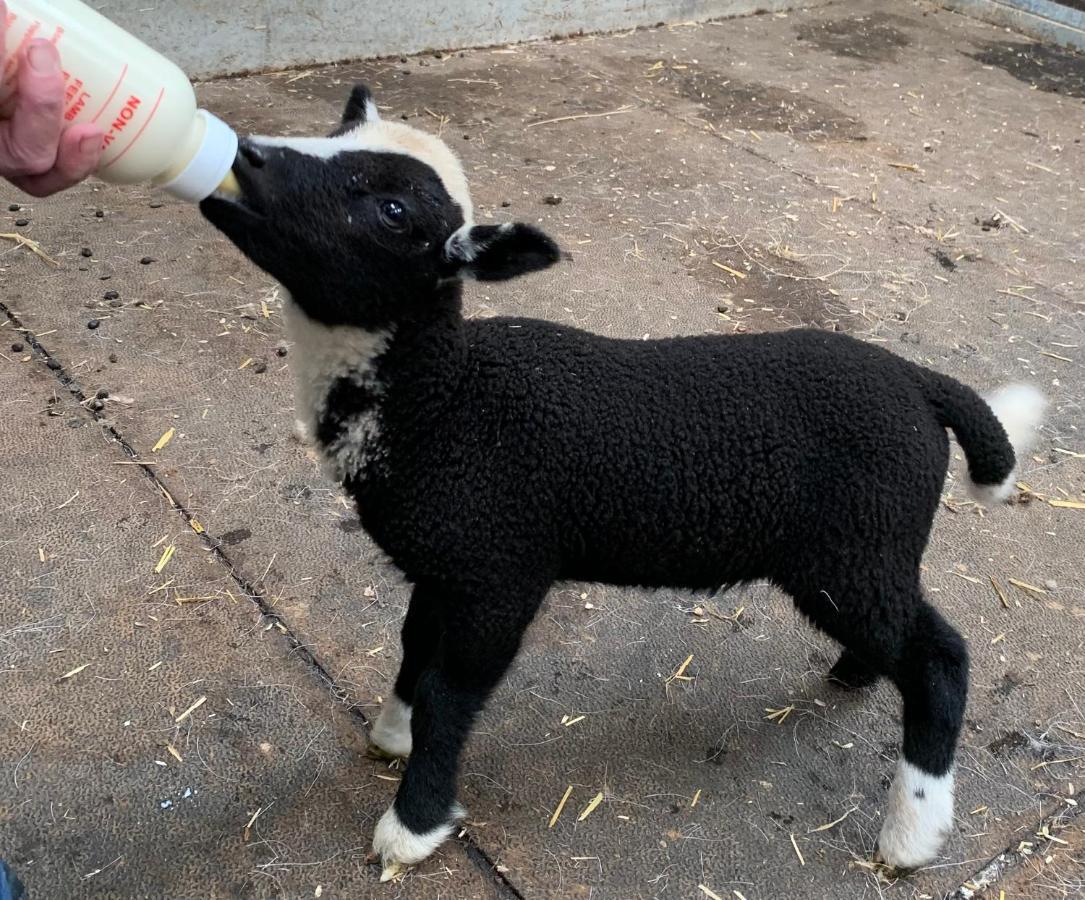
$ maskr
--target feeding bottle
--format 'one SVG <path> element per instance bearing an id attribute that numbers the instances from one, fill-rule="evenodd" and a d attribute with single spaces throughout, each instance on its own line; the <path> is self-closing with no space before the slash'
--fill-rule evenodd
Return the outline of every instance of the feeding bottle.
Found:
<path id="1" fill-rule="evenodd" d="M 229 126 L 197 105 L 195 95 L 187 77 L 177 66 L 78 0 L 7 0 L 6 38 L 0 82 L 0 117 L 10 116 L 14 101 L 20 59 L 31 40 L 48 39 L 59 51 L 65 82 L 64 118 L 68 124 L 95 123 L 104 131 L 103 154 L 97 175 L 104 180 L 123 184 L 150 182 L 185 200 L 197 202 L 217 191 L 237 191 L 231 168 L 237 153 L 237 137 Z"/>

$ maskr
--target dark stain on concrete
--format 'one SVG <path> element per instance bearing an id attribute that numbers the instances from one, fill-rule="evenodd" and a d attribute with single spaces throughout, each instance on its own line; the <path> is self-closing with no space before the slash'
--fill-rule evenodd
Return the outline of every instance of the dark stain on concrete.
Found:
<path id="1" fill-rule="evenodd" d="M 654 83 L 668 86 L 678 95 L 700 105 L 703 110 L 702 117 L 714 126 L 780 132 L 811 141 L 844 140 L 865 140 L 863 122 L 821 100 L 782 87 L 744 81 L 725 71 L 703 68 L 692 65 L 675 64 L 660 69 Z"/>
<path id="2" fill-rule="evenodd" d="M 988 744 L 986 749 L 997 757 L 1006 758 L 1030 746 L 1030 739 L 1020 731 L 1014 730 L 1003 733 L 999 738 Z"/>
<path id="3" fill-rule="evenodd" d="M 1026 42 L 1001 41 L 987 43 L 975 53 L 966 54 L 979 63 L 1001 69 L 1013 77 L 1042 91 L 1063 95 L 1073 98 L 1085 99 L 1085 55 L 1056 45 Z"/>
<path id="4" fill-rule="evenodd" d="M 1022 679 L 1013 671 L 1004 673 L 999 683 L 992 689 L 992 693 L 1003 699 L 1010 697 L 1023 683 Z M 972 345 L 965 345 L 970 347 Z"/>
<path id="5" fill-rule="evenodd" d="M 249 529 L 241 528 L 229 531 L 223 534 L 220 539 L 221 543 L 230 546 L 236 545 L 252 537 L 252 533 Z"/>
<path id="6" fill-rule="evenodd" d="M 841 57 L 871 62 L 890 62 L 896 60 L 900 50 L 912 43 L 911 37 L 902 30 L 902 26 L 911 24 L 909 20 L 888 13 L 876 13 L 870 16 L 842 18 L 830 21 L 805 24 L 798 28 L 796 34 L 797 39 L 808 43 L 817 49 Z"/>
<path id="7" fill-rule="evenodd" d="M 794 327 L 807 326 L 844 330 L 844 323 L 850 317 L 844 309 L 836 307 L 827 283 L 785 248 L 769 249 L 747 246 L 748 257 L 732 248 L 721 246 L 713 236 L 705 236 L 691 242 L 691 251 L 681 259 L 689 274 L 710 291 L 715 301 L 722 331 L 726 333 L 781 330 Z M 720 266 L 725 266 L 745 276 L 740 278 Z"/>

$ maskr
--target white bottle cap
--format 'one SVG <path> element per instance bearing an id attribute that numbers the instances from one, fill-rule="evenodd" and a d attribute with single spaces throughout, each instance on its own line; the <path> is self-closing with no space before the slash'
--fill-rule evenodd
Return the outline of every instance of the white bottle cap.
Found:
<path id="1" fill-rule="evenodd" d="M 238 139 L 236 133 L 224 122 L 205 110 L 200 109 L 196 113 L 205 120 L 206 128 L 202 142 L 196 154 L 185 168 L 173 179 L 161 185 L 162 188 L 181 199 L 196 203 L 210 196 L 221 184 L 234 164 L 238 149 Z"/>

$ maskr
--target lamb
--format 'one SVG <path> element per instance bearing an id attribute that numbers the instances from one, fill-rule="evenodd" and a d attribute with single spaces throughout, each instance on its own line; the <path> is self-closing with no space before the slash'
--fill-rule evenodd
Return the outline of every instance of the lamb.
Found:
<path id="1" fill-rule="evenodd" d="M 972 493 L 986 504 L 1004 500 L 1041 419 L 1044 398 L 1031 386 L 1009 385 L 985 399 L 959 382 L 842 334 L 803 329 L 771 334 L 620 341 L 529 318 L 464 319 L 462 280 L 505 280 L 550 267 L 562 257 L 553 239 L 527 224 L 474 225 L 466 177 L 454 154 L 437 137 L 381 117 L 365 86 L 352 91 L 341 125 L 329 138 L 246 139 L 234 167 L 241 197 L 213 196 L 201 205 L 206 218 L 284 287 L 298 417 L 332 474 L 355 500 L 363 527 L 414 586 L 402 633 L 403 657 L 393 693 L 370 732 L 375 747 L 410 760 L 394 801 L 376 826 L 373 845 L 389 874 L 425 858 L 450 835 L 462 811 L 456 802 L 457 765 L 473 721 L 516 655 L 524 632 L 554 582 L 565 579 L 672 588 L 713 589 L 764 578 L 789 594 L 805 617 L 843 646 L 830 677 L 854 689 L 888 677 L 903 698 L 903 745 L 876 850 L 887 864 L 908 869 L 932 861 L 953 821 L 954 754 L 967 694 L 968 658 L 963 637 L 924 599 L 919 566 L 948 469 L 950 428 L 967 455 Z"/>

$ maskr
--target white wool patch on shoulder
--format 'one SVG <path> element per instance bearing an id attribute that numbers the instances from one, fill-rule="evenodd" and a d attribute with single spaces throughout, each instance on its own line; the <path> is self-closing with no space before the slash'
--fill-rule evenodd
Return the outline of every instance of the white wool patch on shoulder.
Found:
<path id="1" fill-rule="evenodd" d="M 387 348 L 391 338 L 390 330 L 371 331 L 349 326 L 327 326 L 310 319 L 288 295 L 284 301 L 284 317 L 287 333 L 295 348 L 289 359 L 295 390 L 295 412 L 299 431 L 313 441 L 326 410 L 329 392 L 337 380 L 345 378 L 355 381 L 358 385 L 379 394 L 380 386 L 376 379 L 376 362 Z M 380 433 L 379 411 L 368 411 L 345 423 L 345 431 L 333 445 L 322 449 L 332 477 L 339 481 L 361 469 L 376 454 Z"/>
<path id="2" fill-rule="evenodd" d="M 887 864 L 897 867 L 911 869 L 927 864 L 935 858 L 953 824 L 954 788 L 954 776 L 952 770 L 941 776 L 926 773 L 902 758 L 898 763 L 898 768 L 891 787 L 884 822 L 878 840 L 878 853 Z"/>

